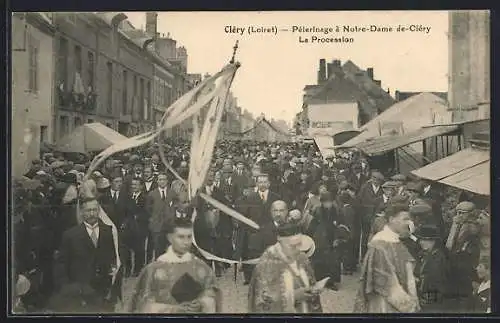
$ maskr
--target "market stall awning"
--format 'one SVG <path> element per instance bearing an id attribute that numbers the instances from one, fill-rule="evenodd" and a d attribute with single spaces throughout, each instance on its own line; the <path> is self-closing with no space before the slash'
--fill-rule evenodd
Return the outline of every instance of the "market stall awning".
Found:
<path id="1" fill-rule="evenodd" d="M 90 124 L 85 124 L 78 127 L 72 132 L 57 142 L 57 150 L 64 152 L 75 152 L 84 153 L 103 150 L 110 146 L 126 139 L 127 138 L 114 130 L 100 123 L 88 123 Z"/>
<path id="2" fill-rule="evenodd" d="M 313 137 L 313 138 L 320 151 L 321 155 L 325 158 L 329 156 L 335 156 L 334 149 L 333 150 L 334 143 L 333 136 L 317 135 Z"/>
<path id="3" fill-rule="evenodd" d="M 490 160 L 484 162 L 477 165 L 471 167 L 460 172 L 445 178 L 439 181 L 439 183 L 454 187 L 475 193 L 477 194 L 489 196 L 490 194 Z"/>
<path id="4" fill-rule="evenodd" d="M 345 144 L 341 147 L 350 148 L 356 148 L 371 156 L 383 153 L 402 147 L 433 137 L 447 134 L 456 131 L 460 127 L 456 125 L 444 125 L 442 126 L 438 126 L 424 127 L 403 135 L 391 135 L 373 138 L 372 140 L 368 140 L 349 147 Z"/>
<path id="5" fill-rule="evenodd" d="M 421 168 L 410 172 L 415 176 L 433 181 L 438 181 L 460 172 L 471 167 L 489 161 L 490 157 L 490 153 L 489 150 L 483 150 L 471 148 L 466 148 L 454 154 L 434 162 Z"/>

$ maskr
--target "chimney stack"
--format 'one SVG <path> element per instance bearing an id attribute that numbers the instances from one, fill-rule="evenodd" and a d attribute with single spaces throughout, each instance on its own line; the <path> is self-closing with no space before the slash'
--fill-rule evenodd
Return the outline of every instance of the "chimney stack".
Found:
<path id="1" fill-rule="evenodd" d="M 154 37 L 155 41 L 158 35 L 157 28 L 157 19 L 158 13 L 156 12 L 146 12 L 146 32 L 149 36 Z"/>
<path id="2" fill-rule="evenodd" d="M 381 80 L 374 80 L 375 83 L 380 87 L 381 87 Z"/>
<path id="3" fill-rule="evenodd" d="M 339 60 L 333 60 L 332 62 L 333 66 L 338 67 L 340 68 L 341 66 L 341 61 Z"/>
<path id="4" fill-rule="evenodd" d="M 318 84 L 321 84 L 325 82 L 326 80 L 326 60 L 324 59 L 320 59 L 320 63 L 318 75 Z"/>
<path id="5" fill-rule="evenodd" d="M 333 64 L 329 63 L 327 65 L 327 79 L 329 79 L 333 77 L 334 73 L 334 68 Z"/>
<path id="6" fill-rule="evenodd" d="M 372 67 L 368 68 L 367 69 L 367 73 L 371 80 L 375 79 L 374 78 L 374 72 Z"/>

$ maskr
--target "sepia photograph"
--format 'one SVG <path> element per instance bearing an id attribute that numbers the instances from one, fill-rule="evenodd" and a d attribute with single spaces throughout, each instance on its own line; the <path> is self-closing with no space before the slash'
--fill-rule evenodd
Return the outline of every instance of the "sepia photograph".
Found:
<path id="1" fill-rule="evenodd" d="M 11 16 L 11 130 L 10 263 L 10 315 L 59 315 L 145 314 L 158 315 L 237 314 L 407 314 L 454 314 L 491 313 L 490 179 L 490 12 L 486 10 L 446 11 L 285 11 L 13 12 Z"/>

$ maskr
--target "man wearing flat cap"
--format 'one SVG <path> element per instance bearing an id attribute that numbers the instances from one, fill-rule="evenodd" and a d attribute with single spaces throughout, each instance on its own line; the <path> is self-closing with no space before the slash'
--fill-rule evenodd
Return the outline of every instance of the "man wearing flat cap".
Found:
<path id="1" fill-rule="evenodd" d="M 410 205 L 411 205 L 415 204 L 417 199 L 420 199 L 423 189 L 421 183 L 415 182 L 410 182 L 408 183 L 407 183 L 405 191 L 407 196 L 408 196 Z"/>
<path id="2" fill-rule="evenodd" d="M 381 186 L 382 188 L 382 192 L 383 192 L 381 197 L 379 197 L 379 204 L 377 205 L 376 212 L 380 212 L 383 211 L 391 199 L 396 195 L 396 191 L 395 190 L 397 186 L 397 183 L 392 181 L 387 181 Z"/>
<path id="3" fill-rule="evenodd" d="M 359 208 L 359 217 L 361 220 L 362 233 L 361 238 L 361 255 L 364 256 L 367 247 L 368 239 L 373 219 L 375 215 L 376 209 L 383 194 L 383 191 L 381 187 L 384 181 L 384 176 L 381 172 L 374 170 L 372 172 L 371 179 L 361 187 L 357 197 Z"/>
<path id="4" fill-rule="evenodd" d="M 404 193 L 406 183 L 407 179 L 405 175 L 400 174 L 396 174 L 391 177 L 390 180 L 397 183 L 396 192 L 396 194 L 401 195 L 405 194 Z"/>

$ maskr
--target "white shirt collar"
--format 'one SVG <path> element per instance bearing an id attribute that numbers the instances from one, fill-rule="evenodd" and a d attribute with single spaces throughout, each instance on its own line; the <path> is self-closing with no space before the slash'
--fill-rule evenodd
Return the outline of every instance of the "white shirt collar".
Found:
<path id="1" fill-rule="evenodd" d="M 188 262 L 192 260 L 192 254 L 189 252 L 185 253 L 183 256 L 179 257 L 173 250 L 172 246 L 168 246 L 166 253 L 157 258 L 157 261 L 169 263 L 183 263 Z"/>
<path id="2" fill-rule="evenodd" d="M 85 222 L 83 222 L 86 227 L 87 228 L 91 230 L 96 229 L 98 229 L 99 225 L 99 223 L 97 222 L 93 225 L 90 224 L 84 221 Z"/>
<path id="3" fill-rule="evenodd" d="M 424 190 L 424 194 L 426 194 L 430 191 L 431 185 L 429 185 L 425 187 Z"/>
<path id="4" fill-rule="evenodd" d="M 99 238 L 99 226 L 97 222 L 94 226 L 93 226 L 85 222 L 84 221 L 86 231 L 90 238 L 92 238 L 92 234 L 93 236 L 94 232 L 97 238 L 98 240 Z"/>
<path id="5" fill-rule="evenodd" d="M 481 282 L 481 283 L 478 288 L 477 293 L 478 294 L 485 290 L 490 289 L 490 280 L 485 281 Z"/>
<path id="6" fill-rule="evenodd" d="M 373 236 L 372 241 L 376 241 L 379 240 L 389 242 L 400 242 L 400 238 L 398 234 L 390 229 L 386 224 L 383 229 L 379 232 Z"/>

